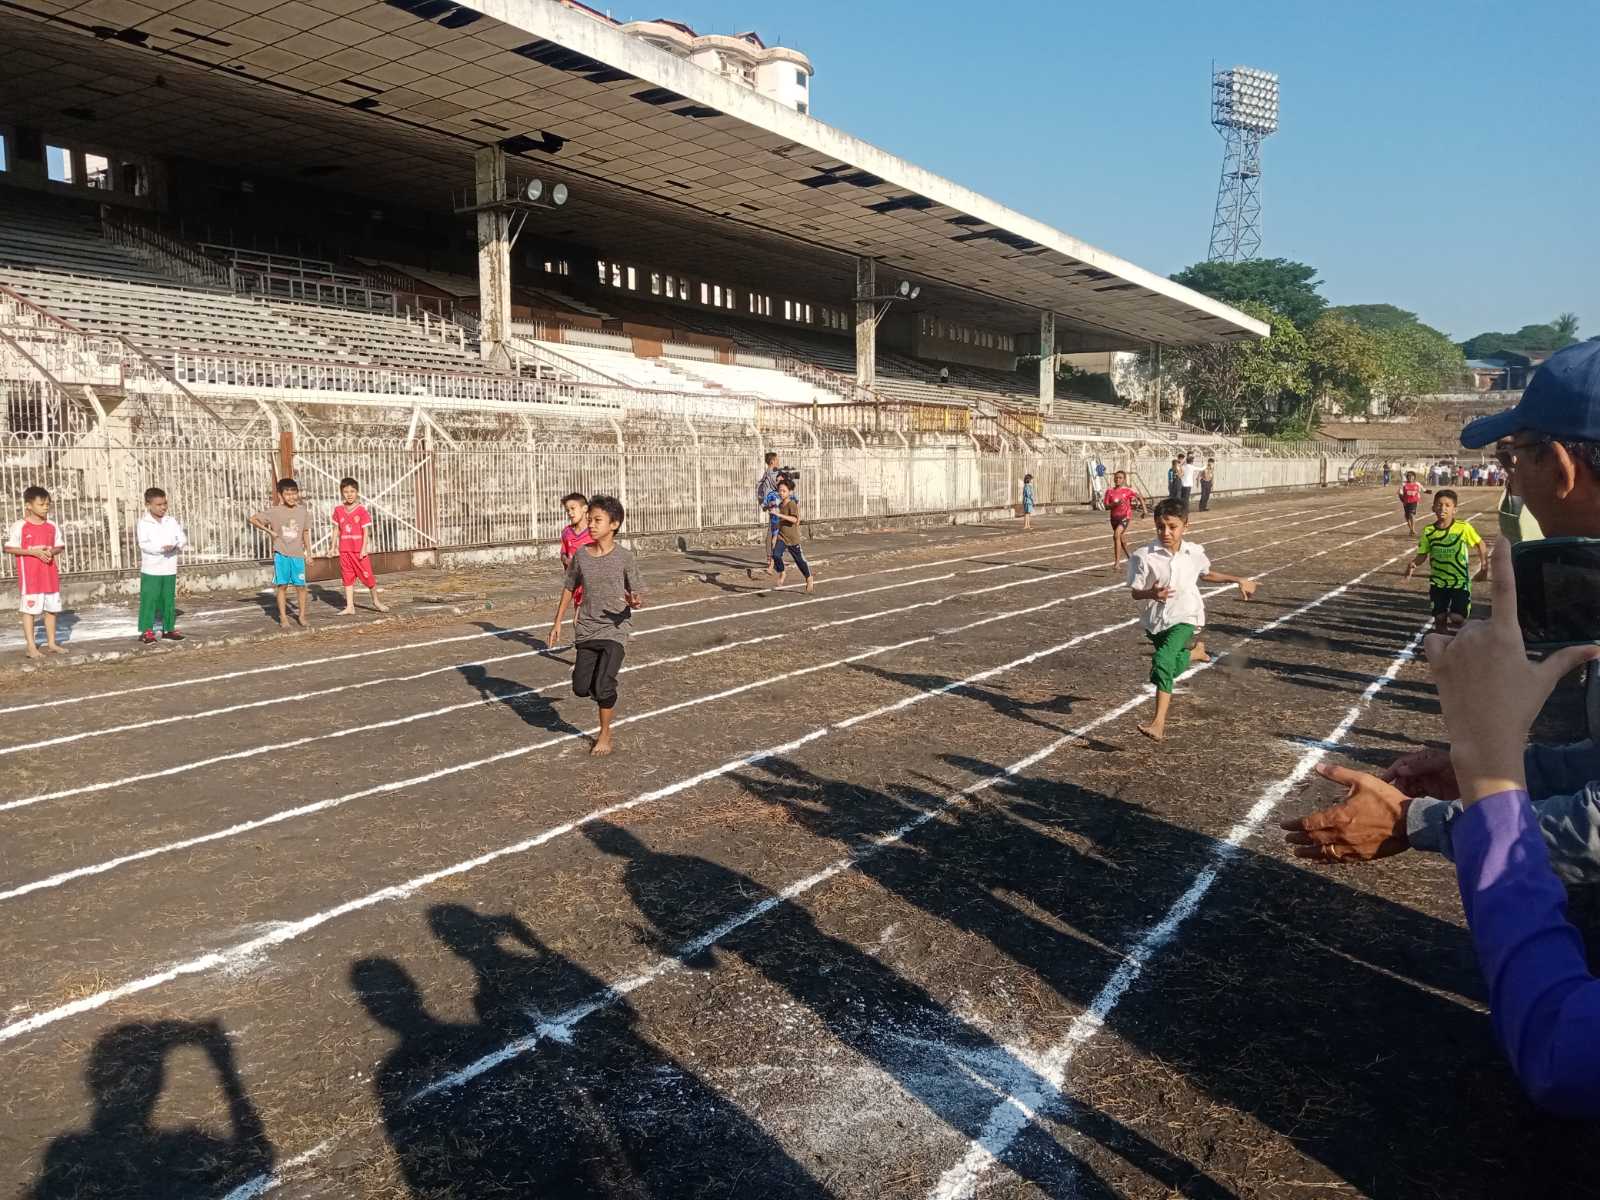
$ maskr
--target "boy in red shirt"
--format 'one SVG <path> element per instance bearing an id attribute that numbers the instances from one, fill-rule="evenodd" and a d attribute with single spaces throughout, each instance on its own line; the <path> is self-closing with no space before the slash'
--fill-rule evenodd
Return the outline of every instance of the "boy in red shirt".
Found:
<path id="1" fill-rule="evenodd" d="M 390 611 L 378 598 L 378 590 L 367 544 L 367 531 L 373 522 L 370 513 L 360 502 L 359 485 L 353 477 L 345 477 L 340 484 L 342 505 L 334 507 L 332 520 L 338 532 L 338 546 L 341 574 L 346 603 L 339 615 L 352 615 L 356 612 L 354 600 L 355 583 L 358 579 L 370 592 L 374 608 L 380 612 Z"/>
<path id="2" fill-rule="evenodd" d="M 1113 486 L 1105 492 L 1103 499 L 1110 518 L 1113 546 L 1113 573 L 1118 572 L 1120 560 L 1132 557 L 1125 543 L 1125 531 L 1130 522 L 1133 510 L 1137 509 L 1141 516 L 1146 511 L 1140 494 L 1127 486 L 1126 472 L 1118 471 L 1114 473 Z"/>
<path id="3" fill-rule="evenodd" d="M 560 559 L 564 573 L 570 570 L 575 556 L 579 548 L 593 543 L 588 520 L 589 506 L 587 498 L 583 494 L 574 492 L 563 497 L 562 504 L 570 523 L 562 531 L 560 541 Z M 573 602 L 573 619 L 576 624 L 578 606 L 581 602 L 583 590 L 580 584 L 574 591 Z"/>
<path id="4" fill-rule="evenodd" d="M 1414 519 L 1422 493 L 1421 485 L 1417 481 L 1415 471 L 1406 471 L 1405 480 L 1397 493 L 1402 505 L 1403 513 L 1409 532 L 1412 536 L 1416 535 Z"/>
<path id="5" fill-rule="evenodd" d="M 31 658 L 43 658 L 35 644 L 35 615 L 43 613 L 47 652 L 64 654 L 65 650 L 56 640 L 57 615 L 62 611 L 57 561 L 65 547 L 57 526 L 48 519 L 51 502 L 48 491 L 40 486 L 31 486 L 24 491 L 24 517 L 11 526 L 5 538 L 4 551 L 16 558 L 22 630 L 26 654 Z"/>

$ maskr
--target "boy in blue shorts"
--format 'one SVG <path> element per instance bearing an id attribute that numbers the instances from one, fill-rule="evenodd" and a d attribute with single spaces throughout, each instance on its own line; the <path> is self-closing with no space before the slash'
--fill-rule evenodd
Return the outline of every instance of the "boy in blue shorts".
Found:
<path id="1" fill-rule="evenodd" d="M 307 510 L 300 504 L 300 492 L 295 479 L 285 478 L 277 482 L 278 503 L 249 517 L 249 525 L 271 535 L 272 541 L 277 608 L 281 627 L 288 629 L 287 594 L 290 587 L 298 589 L 297 623 L 303 628 L 310 627 L 307 615 L 308 589 L 306 576 L 309 542 Z"/>

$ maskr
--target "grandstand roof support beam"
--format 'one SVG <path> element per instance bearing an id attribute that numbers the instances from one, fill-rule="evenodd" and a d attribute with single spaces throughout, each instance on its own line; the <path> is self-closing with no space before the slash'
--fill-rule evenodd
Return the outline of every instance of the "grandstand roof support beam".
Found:
<path id="1" fill-rule="evenodd" d="M 875 384 L 875 350 L 878 309 L 876 297 L 876 260 L 866 257 L 857 257 L 856 315 L 856 382 L 861 388 L 872 389 Z"/>
<path id="2" fill-rule="evenodd" d="M 1041 310 L 1040 326 L 1039 391 L 1039 405 L 1041 414 L 1047 419 L 1053 415 L 1055 392 L 1056 360 L 1056 314 L 1051 310 Z"/>
<path id="3" fill-rule="evenodd" d="M 480 148 L 475 155 L 475 190 L 479 276 L 480 351 L 483 359 L 497 369 L 510 370 L 512 365 L 508 343 L 511 335 L 511 317 L 510 254 L 512 239 L 510 228 L 512 209 L 504 205 L 508 198 L 505 150 L 497 145 Z"/>

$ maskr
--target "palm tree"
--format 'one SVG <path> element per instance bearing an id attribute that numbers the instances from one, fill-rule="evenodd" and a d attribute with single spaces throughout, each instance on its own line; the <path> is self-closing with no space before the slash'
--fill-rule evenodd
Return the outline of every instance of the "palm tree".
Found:
<path id="1" fill-rule="evenodd" d="M 1579 318 L 1574 312 L 1563 312 L 1552 321 L 1551 325 L 1563 345 L 1577 340 L 1576 336 L 1579 326 Z"/>

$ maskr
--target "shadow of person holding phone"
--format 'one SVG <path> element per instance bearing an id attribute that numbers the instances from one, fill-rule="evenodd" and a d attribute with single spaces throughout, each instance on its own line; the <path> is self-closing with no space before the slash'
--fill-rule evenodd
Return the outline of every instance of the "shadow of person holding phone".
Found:
<path id="1" fill-rule="evenodd" d="M 105 1196 L 128 1200 L 210 1200 L 252 1178 L 270 1172 L 275 1157 L 259 1114 L 245 1092 L 226 1033 L 218 1022 L 163 1020 L 122 1025 L 100 1037 L 91 1053 L 85 1076 L 95 1106 L 87 1129 L 58 1136 L 46 1151 L 44 1165 L 26 1200 L 88 1200 Z M 229 1132 L 222 1136 L 193 1125 L 164 1129 L 153 1125 L 154 1111 L 165 1087 L 168 1056 L 185 1046 L 199 1048 L 210 1061 L 225 1099 Z"/>

